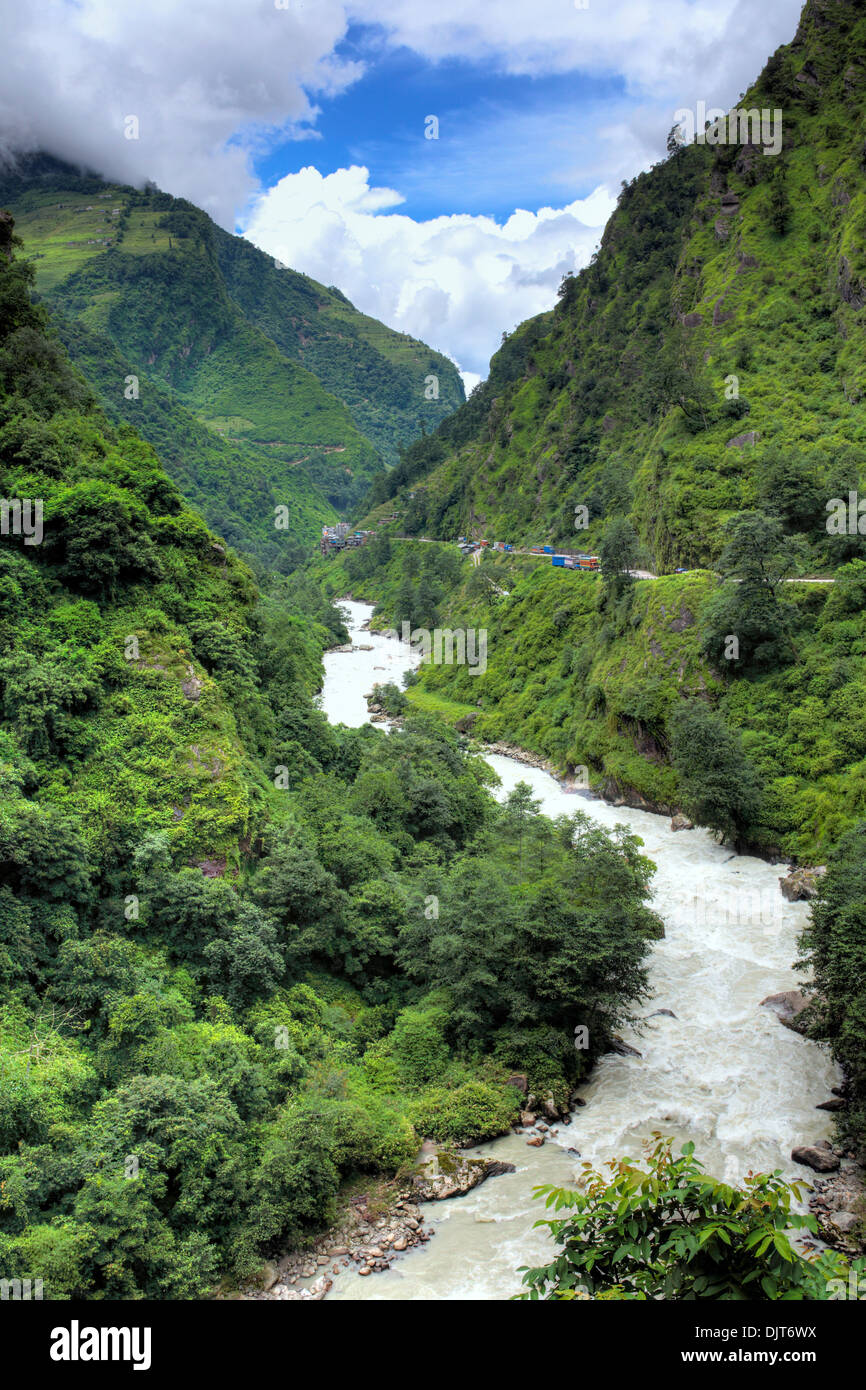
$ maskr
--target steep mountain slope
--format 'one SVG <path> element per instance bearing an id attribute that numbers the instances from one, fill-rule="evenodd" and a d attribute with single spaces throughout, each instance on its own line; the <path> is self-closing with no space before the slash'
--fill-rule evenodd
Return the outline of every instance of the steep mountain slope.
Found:
<path id="1" fill-rule="evenodd" d="M 864 540 L 856 525 L 866 439 L 866 13 L 850 0 L 809 0 L 794 41 L 777 52 L 740 106 L 782 112 L 782 151 L 766 156 L 758 144 L 686 146 L 624 189 L 593 264 L 564 283 L 556 309 L 520 326 L 492 360 L 490 378 L 432 437 L 417 441 L 375 495 L 403 516 L 395 529 L 452 539 L 460 533 L 602 551 L 605 579 L 555 570 L 535 577 L 523 562 L 487 557 L 477 575 L 440 583 L 425 570 L 426 556 L 396 555 L 375 575 L 354 574 L 368 561 L 349 559 L 339 568 L 383 602 L 385 618 L 488 628 L 489 662 L 484 675 L 448 664 L 425 670 L 418 698 L 448 702 L 485 737 L 504 737 L 551 758 L 562 769 L 587 766 L 592 784 L 663 806 L 681 805 L 697 775 L 677 753 L 675 733 L 682 706 L 716 709 L 755 769 L 763 793 L 741 842 L 816 861 L 866 813 L 866 624 Z M 663 579 L 630 583 L 625 570 L 641 562 Z"/>
<path id="2" fill-rule="evenodd" d="M 239 238 L 228 236 L 195 206 L 151 189 L 140 192 L 84 175 L 46 156 L 33 156 L 0 178 L 0 202 L 9 206 L 37 273 L 37 288 L 66 321 L 64 342 L 100 392 L 106 410 L 131 421 L 159 448 L 173 476 L 232 542 L 274 560 L 274 506 L 289 506 L 291 535 L 309 541 L 320 521 L 356 503 L 377 471 L 395 459 L 400 445 L 441 421 L 464 397 L 455 366 L 426 347 L 359 314 L 341 294 L 283 267 Z M 425 378 L 432 373 L 439 379 L 439 399 L 425 399 Z M 127 378 L 137 377 L 137 398 Z"/>
<path id="3" fill-rule="evenodd" d="M 827 499 L 854 485 L 864 439 L 864 314 L 866 299 L 866 162 L 863 128 L 866 105 L 866 16 L 852 0 L 809 0 L 795 41 L 775 54 L 740 106 L 782 110 L 782 152 L 766 156 L 758 144 L 688 146 L 625 187 L 592 266 L 564 283 L 556 310 L 522 324 L 493 359 L 489 382 L 429 441 L 419 441 L 384 489 L 393 497 L 407 475 L 421 485 L 406 517 L 409 531 L 451 535 L 468 529 L 513 540 L 597 541 L 605 516 L 628 512 L 657 571 L 712 562 L 721 551 L 723 522 L 737 510 L 774 501 L 777 453 L 781 448 Z M 819 545 L 824 502 L 797 520 Z M 589 510 L 589 533 L 575 537 L 575 507 Z"/>

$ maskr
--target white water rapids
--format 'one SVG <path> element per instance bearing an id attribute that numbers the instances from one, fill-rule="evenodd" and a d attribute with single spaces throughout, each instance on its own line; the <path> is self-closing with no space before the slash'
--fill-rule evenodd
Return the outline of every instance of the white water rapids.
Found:
<path id="1" fill-rule="evenodd" d="M 622 822 L 643 839 L 645 852 L 656 865 L 653 905 L 665 922 L 666 938 L 653 944 L 650 966 L 652 997 L 639 1010 L 646 1023 L 624 1037 L 642 1056 L 603 1056 L 581 1093 L 587 1104 L 540 1149 L 527 1147 L 524 1136 L 512 1135 L 476 1150 L 517 1164 L 517 1172 L 490 1179 L 464 1197 L 426 1205 L 425 1219 L 436 1227 L 435 1239 L 398 1259 L 390 1270 L 363 1278 L 350 1269 L 336 1277 L 330 1299 L 503 1299 L 520 1289 L 519 1265 L 545 1262 L 555 1250 L 544 1234 L 531 1229 L 544 1207 L 530 1195 L 536 1183 L 568 1184 L 582 1159 L 598 1164 L 625 1153 L 638 1157 L 642 1140 L 656 1130 L 695 1142 L 697 1156 L 712 1173 L 734 1183 L 750 1170 L 782 1168 L 786 1176 L 808 1179 L 810 1173 L 790 1161 L 792 1146 L 830 1137 L 831 1116 L 815 1108 L 839 1080 L 836 1068 L 820 1048 L 784 1027 L 770 1009 L 759 1007 L 765 996 L 796 987 L 796 937 L 806 918 L 806 905 L 787 903 L 778 888 L 779 867 L 722 848 L 703 830 L 672 832 L 665 817 L 567 793 L 549 774 L 497 754 L 487 758 L 501 779 L 500 797 L 524 780 L 550 817 L 581 809 L 606 828 Z M 416 662 L 409 647 L 363 629 L 372 611 L 371 605 L 343 601 L 353 644 L 373 648 L 326 654 L 322 707 L 331 722 L 358 727 L 367 721 L 366 694 L 376 682 L 396 681 Z M 664 1008 L 676 1017 L 649 1015 Z M 565 1151 L 579 1149 L 580 1160 Z"/>

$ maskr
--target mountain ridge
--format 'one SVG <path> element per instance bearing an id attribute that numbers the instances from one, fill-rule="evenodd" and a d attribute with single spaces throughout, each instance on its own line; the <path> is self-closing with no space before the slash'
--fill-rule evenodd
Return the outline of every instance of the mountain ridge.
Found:
<path id="1" fill-rule="evenodd" d="M 56 312 L 65 343 L 97 386 L 105 409 L 136 424 L 165 453 L 168 466 L 181 481 L 196 477 L 196 503 L 230 541 L 270 563 L 279 563 L 279 537 L 274 537 L 274 506 L 289 505 L 293 540 L 309 543 L 320 525 L 357 504 L 375 474 L 395 461 L 403 444 L 436 423 L 464 397 L 459 375 L 449 359 L 357 312 L 344 295 L 278 264 L 241 238 L 229 235 L 193 204 L 148 186 L 143 190 L 106 183 L 46 155 L 26 157 L 0 177 L 0 202 L 9 205 L 37 275 L 37 289 Z M 197 469 L 183 458 L 172 433 L 208 456 Z M 151 383 L 161 391 L 157 424 L 141 403 Z M 243 483 L 237 507 L 224 506 L 232 471 Z M 439 398 L 426 400 L 425 383 L 432 373 L 438 380 Z M 113 382 L 104 365 L 109 362 L 124 375 Z M 136 396 L 124 386 L 134 377 Z"/>

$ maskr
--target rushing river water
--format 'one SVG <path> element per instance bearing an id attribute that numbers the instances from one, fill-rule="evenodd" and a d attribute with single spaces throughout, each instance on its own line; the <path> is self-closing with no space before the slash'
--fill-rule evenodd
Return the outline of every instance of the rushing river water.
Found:
<path id="1" fill-rule="evenodd" d="M 434 1240 L 398 1259 L 390 1270 L 365 1279 L 350 1270 L 337 1278 L 330 1299 L 503 1299 L 519 1289 L 518 1265 L 543 1262 L 554 1249 L 532 1224 L 543 1212 L 530 1193 L 536 1183 L 568 1183 L 582 1159 L 598 1164 L 623 1153 L 639 1154 L 641 1141 L 656 1130 L 696 1143 L 697 1155 L 715 1175 L 736 1183 L 749 1169 L 781 1168 L 788 1177 L 810 1175 L 789 1159 L 793 1145 L 830 1137 L 831 1117 L 814 1106 L 828 1098 L 839 1074 L 825 1053 L 784 1026 L 760 1002 L 765 996 L 796 987 L 796 937 L 806 918 L 806 905 L 787 903 L 778 886 L 779 868 L 759 859 L 734 855 L 702 830 L 672 832 L 665 817 L 567 793 L 551 775 L 506 757 L 491 754 L 487 760 L 501 778 L 500 797 L 524 780 L 549 816 L 581 809 L 606 828 L 622 822 L 639 835 L 656 867 L 653 905 L 665 921 L 666 939 L 654 943 L 650 966 L 652 997 L 641 1009 L 642 1027 L 622 1035 L 642 1056 L 605 1055 L 581 1093 L 586 1103 L 544 1148 L 530 1149 L 521 1135 L 512 1135 L 476 1150 L 517 1164 L 517 1172 L 490 1180 L 463 1197 L 426 1206 L 425 1217 L 437 1227 Z M 353 644 L 372 648 L 326 654 L 322 707 L 331 721 L 358 727 L 368 719 L 364 696 L 375 682 L 397 681 L 415 661 L 407 646 L 363 630 L 372 606 L 344 601 Z M 663 1008 L 676 1016 L 648 1016 Z M 580 1161 L 566 1152 L 570 1146 L 580 1151 Z"/>

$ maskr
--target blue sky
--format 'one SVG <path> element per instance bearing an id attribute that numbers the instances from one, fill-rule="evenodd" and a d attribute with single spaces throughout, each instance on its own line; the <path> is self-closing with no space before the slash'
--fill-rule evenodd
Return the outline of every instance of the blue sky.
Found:
<path id="1" fill-rule="evenodd" d="M 354 25 L 336 53 L 367 65 L 365 75 L 345 91 L 323 102 L 308 139 L 287 139 L 254 161 L 255 174 L 267 188 L 311 162 L 325 175 L 352 164 L 368 167 L 375 183 L 399 189 L 405 200 L 400 210 L 416 219 L 458 212 L 483 214 L 504 222 L 516 207 L 534 208 L 567 202 L 590 193 L 598 181 L 589 152 L 605 107 L 625 100 L 625 84 L 621 75 L 572 72 L 545 76 L 513 75 L 494 70 L 490 64 L 453 59 L 433 64 L 404 47 L 394 51 L 383 45 L 378 30 Z M 424 139 L 424 119 L 432 113 L 439 118 L 439 139 Z"/>
<path id="2" fill-rule="evenodd" d="M 470 386 L 486 369 L 503 331 L 553 305 L 562 275 L 588 263 L 622 183 L 664 156 L 665 138 L 678 107 L 733 105 L 776 47 L 795 35 L 801 0 L 553 0 L 183 0 L 27 0 L 0 0 L 5 51 L 0 103 L 0 150 L 44 149 L 127 183 L 147 180 L 206 209 L 221 225 L 240 232 L 275 258 L 343 291 L 363 310 L 453 356 Z M 439 117 L 439 140 L 424 140 L 424 119 Z M 138 118 L 140 138 L 123 136 L 128 114 Z"/>

